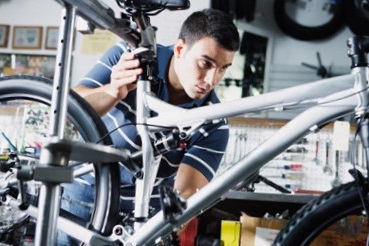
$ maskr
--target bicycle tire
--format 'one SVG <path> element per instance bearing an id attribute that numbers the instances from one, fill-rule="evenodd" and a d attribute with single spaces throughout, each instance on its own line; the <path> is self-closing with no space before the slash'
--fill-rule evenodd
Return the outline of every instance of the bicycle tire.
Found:
<path id="1" fill-rule="evenodd" d="M 356 35 L 362 36 L 365 35 L 369 35 L 369 32 L 367 27 L 369 24 L 369 11 L 364 9 L 361 5 L 362 1 L 356 0 L 344 0 L 343 3 L 345 11 L 346 21 L 346 23 L 350 30 Z"/>
<path id="2" fill-rule="evenodd" d="M 331 36 L 337 32 L 343 26 L 344 22 L 344 12 L 342 7 L 340 3 L 335 4 L 332 14 L 332 18 L 325 23 L 315 26 L 310 26 L 298 22 L 289 16 L 286 9 L 286 4 L 287 0 L 275 0 L 273 8 L 274 14 L 274 18 L 278 27 L 287 35 L 299 40 L 308 41 L 325 39 Z"/>
<path id="3" fill-rule="evenodd" d="M 119 191 L 120 183 L 118 163 L 93 163 L 95 174 L 95 202 L 90 221 L 86 221 L 87 226 L 91 229 L 98 232 L 103 235 L 110 235 L 118 217 L 119 209 Z M 42 77 L 23 75 L 10 76 L 0 77 L 0 102 L 2 102 L 19 99 L 34 101 L 50 106 L 52 93 L 52 81 Z M 67 118 L 75 125 L 85 142 L 98 142 L 107 132 L 105 126 L 98 115 L 86 101 L 76 93 L 71 90 L 68 97 L 68 107 Z M 105 145 L 112 145 L 110 137 L 105 137 L 101 143 Z"/>
<path id="4" fill-rule="evenodd" d="M 363 206 L 361 201 L 359 192 L 363 192 L 364 196 L 368 193 L 367 189 L 357 185 L 356 181 L 354 181 L 334 188 L 330 191 L 306 204 L 298 211 L 294 214 L 286 226 L 283 227 L 277 236 L 273 244 L 275 246 L 281 246 L 298 245 L 303 246 L 308 245 L 322 233 L 323 231 L 336 222 L 350 215 L 359 215 L 363 210 Z"/>

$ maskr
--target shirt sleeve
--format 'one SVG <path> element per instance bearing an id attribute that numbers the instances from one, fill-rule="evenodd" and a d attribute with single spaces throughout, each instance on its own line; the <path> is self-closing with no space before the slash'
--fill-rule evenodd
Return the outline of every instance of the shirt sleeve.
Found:
<path id="1" fill-rule="evenodd" d="M 187 151 L 182 160 L 182 162 L 193 167 L 199 171 L 210 181 L 215 174 L 219 166 L 225 152 L 227 146 L 229 135 L 229 125 L 225 121 L 221 121 L 221 122 L 214 125 L 205 125 L 192 137 Z"/>
<path id="2" fill-rule="evenodd" d="M 87 73 L 85 77 L 80 80 L 79 84 L 82 85 L 93 88 L 101 87 L 103 85 L 110 83 L 110 77 L 113 66 L 118 62 L 120 58 L 123 53 L 128 51 L 128 47 L 125 42 L 120 42 L 108 49 L 97 62 L 91 70 Z"/>

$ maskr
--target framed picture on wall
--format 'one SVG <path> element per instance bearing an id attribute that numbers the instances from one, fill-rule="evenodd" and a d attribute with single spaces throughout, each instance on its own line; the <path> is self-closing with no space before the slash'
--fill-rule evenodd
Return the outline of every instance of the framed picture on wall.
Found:
<path id="1" fill-rule="evenodd" d="M 8 43 L 9 27 L 9 25 L 0 25 L 0 47 L 7 47 Z"/>
<path id="2" fill-rule="evenodd" d="M 48 26 L 46 30 L 46 36 L 45 45 L 45 49 L 56 49 L 58 44 L 59 30 L 59 28 L 57 27 L 52 26 Z"/>
<path id="3" fill-rule="evenodd" d="M 15 26 L 13 27 L 13 31 L 12 48 L 15 49 L 40 49 L 42 44 L 42 26 Z"/>

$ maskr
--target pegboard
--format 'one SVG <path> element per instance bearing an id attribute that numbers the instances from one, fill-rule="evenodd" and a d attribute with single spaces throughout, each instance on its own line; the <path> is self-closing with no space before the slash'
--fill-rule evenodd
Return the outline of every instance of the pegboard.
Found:
<path id="1" fill-rule="evenodd" d="M 337 185 L 353 180 L 348 170 L 353 168 L 353 161 L 356 165 L 354 166 L 361 171 L 365 171 L 364 161 L 365 157 L 359 140 L 354 138 L 354 132 L 350 131 L 349 140 L 349 151 L 337 151 L 334 146 L 333 139 L 333 125 L 328 125 L 316 133 L 311 133 L 303 139 L 289 148 L 269 162 L 261 169 L 259 174 L 264 178 L 291 192 L 307 193 L 316 192 L 323 192 L 328 190 Z M 282 121 L 264 120 L 238 119 L 234 121 L 230 120 L 230 136 L 228 146 L 221 165 L 218 171 L 217 175 L 219 175 L 238 161 L 244 156 L 271 136 L 281 127 L 287 122 Z M 258 182 L 253 185 L 255 192 L 280 193 L 282 192 L 262 182 Z"/>

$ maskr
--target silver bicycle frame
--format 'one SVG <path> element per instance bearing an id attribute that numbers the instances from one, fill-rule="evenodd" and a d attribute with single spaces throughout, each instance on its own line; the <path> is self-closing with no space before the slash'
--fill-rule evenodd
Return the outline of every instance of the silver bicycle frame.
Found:
<path id="1" fill-rule="evenodd" d="M 32 207 L 27 211 L 33 216 L 37 217 L 36 245 L 51 245 L 55 244 L 56 219 L 59 229 L 78 239 L 91 244 L 104 241 L 109 242 L 118 240 L 127 245 L 150 245 L 158 238 L 169 233 L 174 229 L 213 205 L 218 200 L 230 189 L 256 171 L 296 141 L 311 131 L 316 131 L 326 123 L 355 111 L 365 111 L 367 106 L 367 93 L 366 84 L 368 71 L 364 69 L 354 69 L 352 74 L 321 80 L 282 90 L 228 102 L 191 109 L 185 109 L 173 106 L 161 101 L 150 94 L 150 81 L 139 81 L 137 89 L 138 106 L 137 111 L 137 122 L 150 125 L 184 128 L 198 123 L 209 122 L 216 119 L 275 109 L 280 110 L 298 105 L 305 106 L 309 108 L 281 128 L 277 133 L 254 150 L 187 200 L 187 208 L 182 215 L 178 216 L 176 223 L 171 224 L 164 220 L 163 212 L 160 212 L 146 222 L 137 224 L 134 234 L 113 235 L 105 238 L 81 226 L 57 216 L 60 204 L 59 200 L 60 190 L 59 185 L 51 182 L 45 182 L 42 189 L 38 211 Z M 67 14 L 67 19 L 63 13 L 60 38 L 65 42 L 58 47 L 57 69 L 58 73 L 54 81 L 55 91 L 53 95 L 52 108 L 57 109 L 50 128 L 51 136 L 61 139 L 64 127 L 58 124 L 63 124 L 66 113 L 65 101 L 69 88 L 70 44 L 75 15 L 74 5 L 82 6 L 89 6 L 90 1 L 84 0 L 56 0 L 62 4 Z M 158 129 L 140 124 L 138 130 L 143 140 L 144 179 L 138 183 L 136 216 L 147 217 L 148 209 L 148 200 L 158 168 L 158 159 L 153 157 L 153 151 L 149 139 L 150 132 Z M 62 166 L 67 164 L 69 157 L 59 153 L 54 153 L 44 149 L 41 155 L 42 163 Z M 111 24 L 111 18 L 101 18 L 101 27 L 108 29 Z M 150 118 L 148 114 L 149 110 L 157 111 L 158 116 Z M 58 64 L 62 64 L 66 67 L 59 68 Z"/>
<path id="2" fill-rule="evenodd" d="M 147 107 L 159 112 L 159 116 L 147 119 L 148 124 L 175 127 L 190 126 L 193 122 L 204 121 L 245 114 L 275 107 L 280 108 L 296 105 L 305 105 L 317 104 L 290 121 L 273 136 L 236 163 L 232 167 L 200 190 L 187 200 L 187 208 L 182 215 L 178 217 L 176 224 L 171 224 L 164 220 L 163 212 L 159 213 L 142 226 L 135 234 L 122 241 L 130 245 L 149 245 L 161 236 L 168 234 L 175 228 L 213 205 L 224 194 L 241 181 L 246 179 L 265 164 L 283 151 L 288 147 L 311 131 L 316 131 L 326 123 L 350 113 L 354 112 L 358 104 L 358 97 L 353 88 L 355 78 L 352 74 L 319 81 L 274 92 L 263 94 L 259 96 L 244 98 L 239 100 L 192 109 L 176 109 L 171 106 L 169 111 L 159 109 L 167 109 L 166 104 L 147 94 L 146 99 Z"/>

